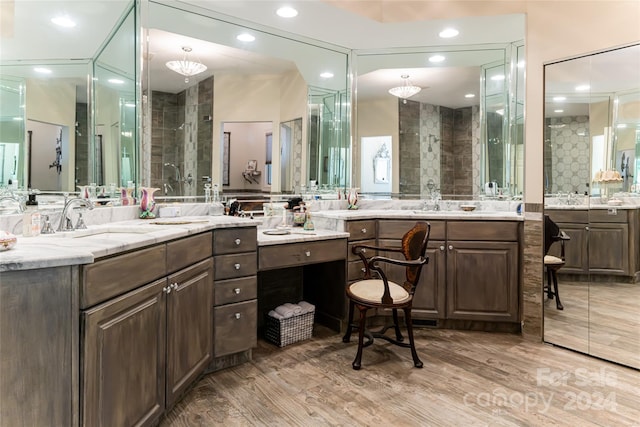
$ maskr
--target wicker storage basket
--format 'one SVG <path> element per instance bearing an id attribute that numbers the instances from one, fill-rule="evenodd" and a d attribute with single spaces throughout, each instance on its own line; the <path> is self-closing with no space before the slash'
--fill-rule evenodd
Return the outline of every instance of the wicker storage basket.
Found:
<path id="1" fill-rule="evenodd" d="M 313 329 L 314 317 L 315 311 L 310 312 L 283 319 L 277 319 L 269 315 L 265 315 L 265 338 L 269 341 L 281 347 L 292 344 L 296 342 L 311 338 Z"/>

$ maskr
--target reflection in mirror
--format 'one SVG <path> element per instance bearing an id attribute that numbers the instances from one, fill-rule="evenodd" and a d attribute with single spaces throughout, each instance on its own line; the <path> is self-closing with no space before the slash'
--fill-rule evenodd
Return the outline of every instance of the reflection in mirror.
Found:
<path id="1" fill-rule="evenodd" d="M 522 43 L 460 47 L 455 49 L 423 48 L 406 49 L 393 52 L 360 51 L 356 53 L 357 80 L 357 123 L 356 138 L 362 151 L 364 138 L 390 136 L 392 141 L 391 152 L 396 153 L 392 159 L 392 193 L 398 193 L 405 197 L 428 197 L 434 192 L 442 193 L 444 197 L 521 196 L 523 188 L 523 135 L 522 112 L 524 87 L 523 62 L 518 66 L 524 51 Z M 389 94 L 388 89 L 397 84 L 401 76 L 408 75 L 412 84 L 422 88 L 421 92 L 406 98 L 397 98 Z M 497 183 L 497 191 L 486 194 L 485 185 L 489 182 Z M 360 175 L 365 174 L 363 162 Z M 519 101 L 511 104 L 510 99 Z"/>
<path id="2" fill-rule="evenodd" d="M 131 7 L 132 1 L 113 0 L 108 2 L 94 2 L 88 6 L 75 1 L 69 11 L 78 25 L 62 31 L 49 21 L 63 6 L 64 1 L 40 1 L 16 2 L 12 7 L 13 37 L 2 37 L 0 73 L 0 99 L 2 143 L 13 144 L 0 149 L 0 164 L 5 165 L 0 173 L 0 188 L 7 185 L 8 178 L 15 174 L 19 189 L 26 190 L 29 186 L 42 191 L 75 192 L 78 185 L 85 185 L 94 181 L 92 110 L 89 83 L 93 76 L 92 59 L 116 23 L 122 19 L 123 13 Z M 6 92 L 17 81 L 21 82 L 21 92 Z M 11 124 L 6 119 L 10 117 L 22 116 L 21 123 L 11 118 Z M 128 60 L 132 64 L 136 61 L 132 55 Z M 17 167 L 7 166 L 15 162 Z M 51 135 L 47 130 L 51 126 Z"/>
<path id="3" fill-rule="evenodd" d="M 550 64 L 545 67 L 545 98 L 544 167 L 545 211 L 567 236 L 564 261 L 558 272 L 558 293 L 562 300 L 562 310 L 556 303 L 558 296 L 545 293 L 544 312 L 544 341 L 640 369 L 640 260 L 638 256 L 640 213 L 640 199 L 637 158 L 640 140 L 640 44 Z M 549 255 L 560 257 L 560 248 L 555 244 L 549 251 Z"/>
<path id="4" fill-rule="evenodd" d="M 182 5 L 183 9 L 174 8 L 173 4 L 151 1 L 149 5 L 149 44 L 146 64 L 149 71 L 148 88 L 144 89 L 151 97 L 150 172 L 151 185 L 162 188 L 170 173 L 163 165 L 168 162 L 179 167 L 183 176 L 190 174 L 195 178 L 184 195 L 203 195 L 202 177 L 210 177 L 227 195 L 239 193 L 291 192 L 313 179 L 320 183 L 345 184 L 348 171 L 346 162 L 333 162 L 335 157 L 349 151 L 349 128 L 347 94 L 347 51 L 321 46 L 316 42 L 299 41 L 218 19 L 216 13 L 193 6 Z M 259 184 L 242 179 L 243 164 L 239 170 L 229 169 L 230 185 L 222 186 L 222 145 L 225 123 L 264 122 L 273 124 L 271 139 L 272 152 L 258 168 L 272 171 L 261 175 Z M 186 78 L 164 66 L 167 61 L 175 59 L 182 46 L 190 46 L 194 57 L 208 68 L 205 72 Z M 293 130 L 291 137 L 300 141 L 301 149 L 292 153 L 295 158 L 286 163 L 281 161 L 281 143 L 288 140 L 280 133 L 287 129 Z M 233 137 L 233 153 L 249 151 L 244 139 Z M 239 41 L 236 37 L 242 33 L 250 33 L 256 42 Z M 279 125 L 300 119 L 300 124 L 292 128 Z M 242 178 L 235 185 L 234 176 Z"/>

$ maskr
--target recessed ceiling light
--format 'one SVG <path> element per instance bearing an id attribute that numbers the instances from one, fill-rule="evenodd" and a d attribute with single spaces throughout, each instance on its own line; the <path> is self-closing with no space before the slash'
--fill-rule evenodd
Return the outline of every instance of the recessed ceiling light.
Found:
<path id="1" fill-rule="evenodd" d="M 562 96 L 557 96 L 553 98 L 553 101 L 556 102 L 562 102 L 566 100 L 566 97 Z"/>
<path id="2" fill-rule="evenodd" d="M 330 78 L 334 77 L 334 74 L 330 72 L 324 72 L 320 74 L 321 79 L 322 78 Z"/>
<path id="3" fill-rule="evenodd" d="M 237 36 L 237 40 L 244 42 L 251 42 L 255 41 L 255 37 L 252 35 L 248 33 L 244 33 Z"/>
<path id="4" fill-rule="evenodd" d="M 554 110 L 554 113 L 562 113 L 565 111 L 562 109 L 558 109 Z"/>
<path id="5" fill-rule="evenodd" d="M 442 38 L 451 38 L 457 36 L 459 33 L 459 31 L 453 28 L 446 28 L 439 33 L 439 36 Z"/>
<path id="6" fill-rule="evenodd" d="M 445 59 L 445 57 L 441 55 L 434 55 L 428 58 L 429 62 L 436 63 L 443 62 Z"/>
<path id="7" fill-rule="evenodd" d="M 465 98 L 474 98 L 475 96 L 475 94 L 471 93 L 467 93 L 469 94 L 465 94 Z"/>
<path id="8" fill-rule="evenodd" d="M 41 67 L 35 67 L 34 70 L 35 72 L 43 74 L 51 74 L 52 72 L 52 70 L 47 68 Z"/>
<path id="9" fill-rule="evenodd" d="M 500 81 L 505 79 L 505 75 L 496 75 L 491 77 L 491 80 L 496 81 Z"/>
<path id="10" fill-rule="evenodd" d="M 623 123 L 621 123 L 617 125 L 617 128 L 627 128 L 627 124 Z"/>
<path id="11" fill-rule="evenodd" d="M 114 84 L 124 84 L 124 81 L 120 79 L 119 79 L 111 78 L 113 79 L 108 79 L 108 82 Z"/>
<path id="12" fill-rule="evenodd" d="M 76 22 L 71 19 L 68 15 L 61 15 L 51 19 L 51 22 L 59 26 L 66 28 L 71 28 L 76 26 Z"/>
<path id="13" fill-rule="evenodd" d="M 590 85 L 586 84 L 582 85 L 580 85 L 575 87 L 575 90 L 578 91 L 586 91 L 590 89 Z"/>
<path id="14" fill-rule="evenodd" d="M 297 16 L 299 12 L 295 9 L 291 7 L 287 6 L 280 8 L 276 11 L 277 15 L 284 18 L 292 18 Z"/>

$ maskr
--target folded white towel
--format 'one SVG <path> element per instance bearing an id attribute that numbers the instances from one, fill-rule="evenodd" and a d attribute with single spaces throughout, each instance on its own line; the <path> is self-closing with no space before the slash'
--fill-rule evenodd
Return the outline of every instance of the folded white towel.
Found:
<path id="1" fill-rule="evenodd" d="M 302 314 L 302 309 L 299 305 L 290 303 L 286 303 L 282 305 L 291 310 L 293 310 L 294 315 L 297 315 Z"/>
<path id="2" fill-rule="evenodd" d="M 289 318 L 293 316 L 294 315 L 294 311 L 293 309 L 288 307 L 284 304 L 277 307 L 273 310 L 284 318 Z"/>
<path id="3" fill-rule="evenodd" d="M 310 313 L 315 311 L 315 306 L 312 304 L 305 301 L 300 301 L 298 304 L 298 306 L 300 306 L 302 310 L 302 314 Z"/>
<path id="4" fill-rule="evenodd" d="M 268 315 L 272 317 L 280 320 L 284 318 L 282 315 L 273 310 L 269 311 Z"/>

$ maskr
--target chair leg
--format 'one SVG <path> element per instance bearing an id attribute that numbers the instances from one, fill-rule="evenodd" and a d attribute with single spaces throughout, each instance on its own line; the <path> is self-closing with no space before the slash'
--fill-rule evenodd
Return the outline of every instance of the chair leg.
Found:
<path id="1" fill-rule="evenodd" d="M 350 342 L 350 339 L 352 332 L 353 317 L 354 311 L 354 303 L 350 299 L 349 304 L 348 323 L 347 323 L 345 335 L 343 337 L 343 342 L 346 343 Z"/>
<path id="2" fill-rule="evenodd" d="M 402 342 L 404 339 L 401 333 L 400 326 L 399 328 L 398 314 L 397 309 L 393 309 L 392 311 L 394 324 L 394 327 L 397 341 Z"/>
<path id="3" fill-rule="evenodd" d="M 361 361 L 363 346 L 364 337 L 365 331 L 366 315 L 368 308 L 358 305 L 360 320 L 359 326 L 358 347 L 356 356 L 352 364 L 353 370 L 359 370 L 361 367 Z"/>
<path id="4" fill-rule="evenodd" d="M 547 268 L 547 295 L 548 299 L 552 299 L 554 298 L 554 294 L 552 290 L 552 270 L 549 268 Z"/>
<path id="5" fill-rule="evenodd" d="M 412 357 L 414 362 L 414 366 L 417 368 L 422 368 L 423 364 L 419 358 L 415 346 L 413 331 L 413 328 L 411 316 L 411 307 L 405 307 L 404 309 L 407 332 L 409 338 Z"/>
<path id="6" fill-rule="evenodd" d="M 557 275 L 556 271 L 553 271 L 553 282 L 554 292 L 556 299 L 556 306 L 558 310 L 563 310 L 563 306 L 560 300 L 558 289 L 558 284 Z"/>

